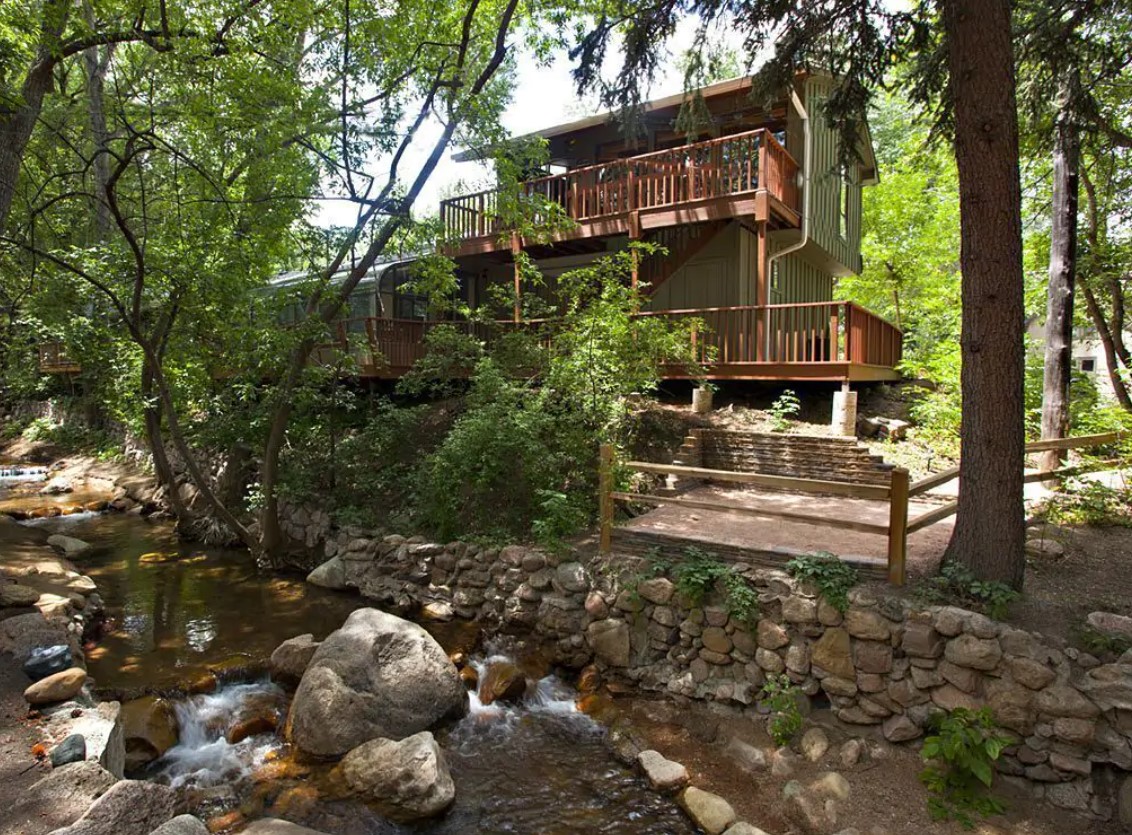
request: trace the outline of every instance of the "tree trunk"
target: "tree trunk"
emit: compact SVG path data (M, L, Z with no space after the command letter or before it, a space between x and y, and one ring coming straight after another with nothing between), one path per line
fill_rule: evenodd
M1024 571L1023 454L1024 316L1018 136L1010 0L948 0L942 4L950 88L955 117L955 147L960 186L962 295L961 376L962 402L960 483L957 518L946 556L966 564L980 579L1001 581L1020 588Z
M187 509L181 499L173 470L166 453L162 428L162 411L160 402L154 400L153 380L154 376L151 363L147 360L143 360L141 379L141 394L145 405L143 409L143 422L147 442L150 448L155 474L160 485L165 488L169 503L177 522L178 529L182 529L190 520Z
M1041 424L1041 438L1055 439L1067 437L1069 428L1069 405L1072 356L1074 291L1077 266L1077 225L1080 147L1079 136L1070 108L1073 90L1071 81L1062 90L1062 104L1055 129L1051 237L1047 314L1045 326L1045 352ZM1041 454L1040 469L1056 470L1065 458L1065 451L1053 450Z
M19 94L19 100L14 102L0 102L0 235L5 233L14 197L23 155L41 111L44 97L51 87L53 70L56 62L54 54L69 16L70 4L67 0L48 0L43 5L39 40L34 61L29 69Z
M1114 339L1103 311L1097 298L1091 287L1082 282L1082 292L1086 302L1086 308L1092 322L1098 333L1105 356L1109 379L1114 391L1114 395L1121 406L1128 411L1132 411L1132 398L1119 370L1120 364Z

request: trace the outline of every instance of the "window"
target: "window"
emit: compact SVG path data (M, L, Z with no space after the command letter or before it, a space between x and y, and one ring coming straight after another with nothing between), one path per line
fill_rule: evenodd
M1082 372L1092 373L1096 371L1096 363L1095 358L1082 358L1080 361L1080 368Z

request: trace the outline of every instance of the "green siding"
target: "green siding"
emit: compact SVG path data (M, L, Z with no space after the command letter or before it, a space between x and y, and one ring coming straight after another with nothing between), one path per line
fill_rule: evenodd
M806 260L801 254L796 252L777 259L773 262L770 293L770 304L779 304L828 301L832 300L833 290L833 279L827 270Z
M847 182L842 178L839 135L829 126L824 110L829 90L829 80L821 77L811 77L805 83L805 102L810 118L812 145L810 188L810 236L834 261L843 266L846 272L859 273L861 266L860 244L861 216L861 186L858 166L850 165ZM841 220L841 191L844 186L848 202L846 223Z

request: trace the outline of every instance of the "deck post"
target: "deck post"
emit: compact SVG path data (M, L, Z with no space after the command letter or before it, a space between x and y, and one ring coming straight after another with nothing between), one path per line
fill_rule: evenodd
M910 480L908 469L898 467L891 471L889 532L888 541L888 581L894 585L903 585L905 581L905 562L907 546L908 508Z
M518 324L521 320L521 269L518 256L521 250L521 241L518 232L512 232L511 241L511 250L513 258L514 270L514 298L513 321Z
M760 221L756 223L755 286L755 348L754 357L756 362L767 361L767 346L770 323L769 318L769 293L767 221Z
M611 546L613 518L612 478L613 448L611 444L602 444L600 448L599 467L599 552L603 555L610 554Z

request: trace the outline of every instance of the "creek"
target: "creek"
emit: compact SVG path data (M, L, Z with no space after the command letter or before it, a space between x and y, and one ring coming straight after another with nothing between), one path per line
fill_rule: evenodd
M470 710L463 720L436 731L457 788L456 802L442 819L410 826L395 825L359 801L346 797L332 766L299 762L277 732L264 732L230 743L227 735L234 721L250 712L270 712L282 727L291 693L266 679L264 662L279 642L305 632L322 639L365 601L357 595L319 589L298 578L258 573L245 551L202 547L178 541L169 523L129 514L79 513L26 522L83 539L96 547L80 567L97 582L108 615L104 630L87 646L88 666L100 695L124 699L144 693L183 693L204 676L220 681L215 692L172 696L180 728L179 743L139 775L174 786L188 810L206 820L239 812L232 822L266 816L281 817L333 835L391 835L395 833L553 835L600 832L615 835L689 834L695 831L673 803L651 791L641 777L612 758L605 743L605 728L577 708L577 693L538 662L536 653L523 656L505 644L481 647L478 632L467 624L425 624L446 650L465 652L481 673L489 663L511 659L528 673L531 684L519 703L483 705L477 693L469 693Z

